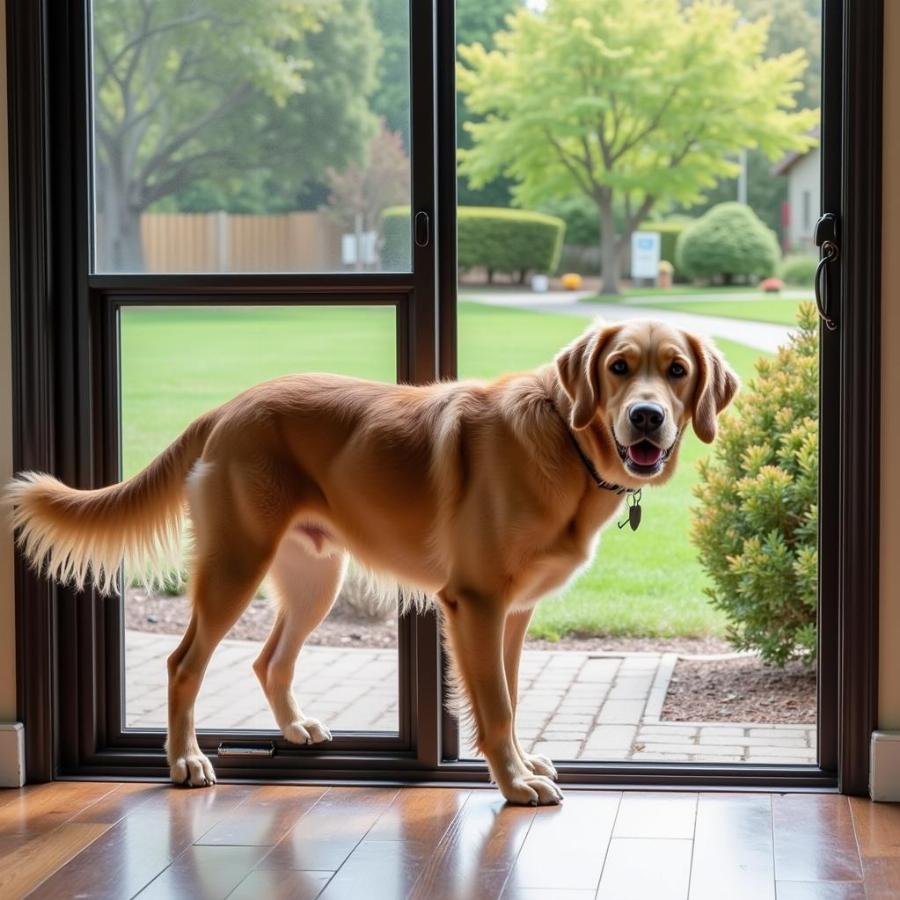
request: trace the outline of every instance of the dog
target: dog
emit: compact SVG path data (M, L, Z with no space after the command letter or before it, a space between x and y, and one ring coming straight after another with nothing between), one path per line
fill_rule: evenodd
M185 498L193 532L191 579L192 618L169 662L167 759L173 782L199 787L215 783L214 769L196 741L193 710L203 674L216 646L245 609L261 579L268 573L278 599L278 618L254 666L280 730L290 742L305 744L330 740L329 728L302 711L291 690L296 659L306 638L327 614L339 590L348 555L437 605L456 678L474 720L476 744L505 800L517 804L557 804L562 797L550 759L523 751L514 731L519 659L532 611L540 598L561 588L591 559L601 527L614 517L626 493L671 478L688 424L704 443L714 441L718 416L737 392L739 379L711 343L652 320L594 325L557 355L554 364L487 382L441 382L425 386L389 385L318 373L286 376L257 385L194 421L173 444L131 480L94 490L74 490L46 474L22 473L6 490L19 545L35 568L82 590L89 578L101 593L115 591L122 562L162 571L179 548Z

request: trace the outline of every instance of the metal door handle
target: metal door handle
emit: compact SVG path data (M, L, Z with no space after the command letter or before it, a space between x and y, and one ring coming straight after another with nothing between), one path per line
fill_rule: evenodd
M831 313L828 292L827 264L837 260L840 255L840 248L837 242L838 222L837 218L834 214L826 213L818 220L815 230L815 244L821 248L821 256L815 272L814 281L814 289L816 305L820 317L828 330L833 331L837 330L837 323Z

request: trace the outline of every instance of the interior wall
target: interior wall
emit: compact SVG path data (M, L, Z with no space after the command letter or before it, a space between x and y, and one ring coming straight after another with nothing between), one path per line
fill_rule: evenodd
M0 0L0 483L5 483L12 474L12 400L9 205L8 145L5 22L5 1ZM14 721L16 716L15 652L15 617L12 540L7 527L0 527L0 721Z
M900 406L900 282L900 255L896 252L900 243L900 3L887 0L884 4L884 83L882 292L881 539L880 555L879 692L878 715L880 729L900 730L900 654L896 650L900 637L900 541L900 417L896 414Z

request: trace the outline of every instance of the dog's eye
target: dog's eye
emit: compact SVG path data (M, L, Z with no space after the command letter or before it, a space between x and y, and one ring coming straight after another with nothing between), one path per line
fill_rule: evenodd
M620 359L613 362L609 367L611 372L617 375L626 375L628 372L628 366L626 362Z
M686 368L681 364L677 362L673 362L669 369L669 375L674 378L683 378L687 373Z

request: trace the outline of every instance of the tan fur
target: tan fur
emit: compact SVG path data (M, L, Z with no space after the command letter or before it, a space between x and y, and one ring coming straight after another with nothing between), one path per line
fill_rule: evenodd
M101 591L112 591L122 558L160 568L177 544L183 503L187 498L194 538L191 584L193 617L183 640L169 660L169 757L173 780L198 785L214 782L214 771L195 740L192 710L203 672L216 645L245 608L260 580L269 572L279 598L279 618L254 667L284 736L301 743L329 739L323 723L304 717L290 690L295 661L303 642L332 607L350 553L366 570L405 585L411 606L437 601L461 691L475 721L477 742L502 793L514 803L556 803L560 798L551 761L524 753L513 731L519 654L533 607L541 597L563 586L592 556L598 532L616 513L622 497L595 486L571 443L574 437L605 479L632 488L668 479L676 464L681 434L693 415L701 439L712 440L716 416L732 397L738 381L717 353L697 339L655 322L595 326L558 355L556 365L487 382L444 383L421 387L386 385L329 375L293 375L256 386L198 420L146 470L121 485L78 492L45 475L25 474L7 489L20 545L35 567L81 588L90 577ZM634 403L650 400L667 411L652 440L668 454L651 475L633 470L620 454L640 439L627 412ZM617 360L627 361L627 376L610 371ZM685 367L683 376L672 375L672 360Z

